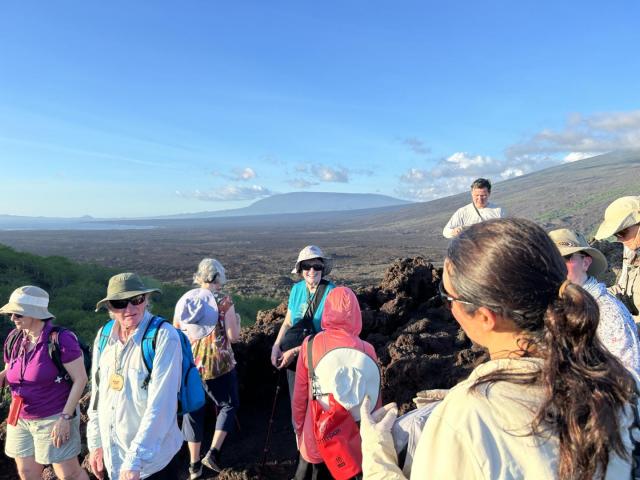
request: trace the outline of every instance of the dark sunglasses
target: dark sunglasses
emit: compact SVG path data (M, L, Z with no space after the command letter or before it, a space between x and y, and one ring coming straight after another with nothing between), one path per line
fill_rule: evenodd
M445 289L443 282L441 281L438 288L440 296L444 304L447 308L451 309L452 302L457 302L468 305L475 305L474 303L451 296Z
M631 227L628 227L624 229L615 233L614 232L614 237L618 238L619 239L625 238L629 233Z
M141 294L128 299L116 300L109 300L109 303L112 308L116 310L121 310L126 308L129 303L135 306L137 306L143 303L145 299L145 295Z
M304 262L300 264L300 268L305 271L307 271L313 268L316 271L323 271L325 266L321 263L304 263Z
M24 316L20 314L14 313L8 313L7 315L8 319L10 319L14 317L17 319L22 319Z
M563 256L563 259L568 262L569 261L571 261L574 256L576 256L580 258L584 258L585 256L584 254L578 253L577 252L572 254Z

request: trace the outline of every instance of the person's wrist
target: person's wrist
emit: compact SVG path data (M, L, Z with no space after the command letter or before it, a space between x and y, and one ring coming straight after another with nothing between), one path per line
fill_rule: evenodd
M67 420L65 421L70 421L73 417L73 415L70 415L65 413L61 413L60 415L60 419Z

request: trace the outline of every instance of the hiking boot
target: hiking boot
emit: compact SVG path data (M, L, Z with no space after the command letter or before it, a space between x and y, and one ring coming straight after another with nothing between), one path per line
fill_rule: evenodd
M203 469L202 463L203 462L199 461L194 463L190 463L189 468L189 480L195 480L199 479L202 475Z
M218 473L223 469L220 466L220 453L218 450L212 449L207 454L201 461L202 464L208 468Z

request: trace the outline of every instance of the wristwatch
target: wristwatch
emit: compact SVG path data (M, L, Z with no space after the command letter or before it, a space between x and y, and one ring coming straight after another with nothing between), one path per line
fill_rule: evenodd
M62 419L67 420L71 420L73 417L73 415L70 415L65 413L61 413L60 416Z

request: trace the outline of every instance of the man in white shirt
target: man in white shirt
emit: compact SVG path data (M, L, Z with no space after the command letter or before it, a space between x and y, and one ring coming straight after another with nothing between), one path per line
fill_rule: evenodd
M498 218L504 218L506 214L503 208L497 206L489 202L489 198L491 193L491 183L488 179L482 178L478 178L472 183L471 188L472 203L460 208L455 212L442 231L445 238L453 238L460 234L464 228L489 219Z
M184 442L177 424L177 397L181 382L182 354L178 331L166 322L159 326L154 340L155 350L151 372L147 368L142 357L142 340L153 316L147 309L149 293L159 290L146 287L138 276L132 273L121 273L110 278L106 298L97 303L97 310L105 305L114 322L100 353L102 329L98 333L93 347L92 387L87 434L91 470L98 479L103 480L106 473L111 480L174 480L179 477L177 454Z

